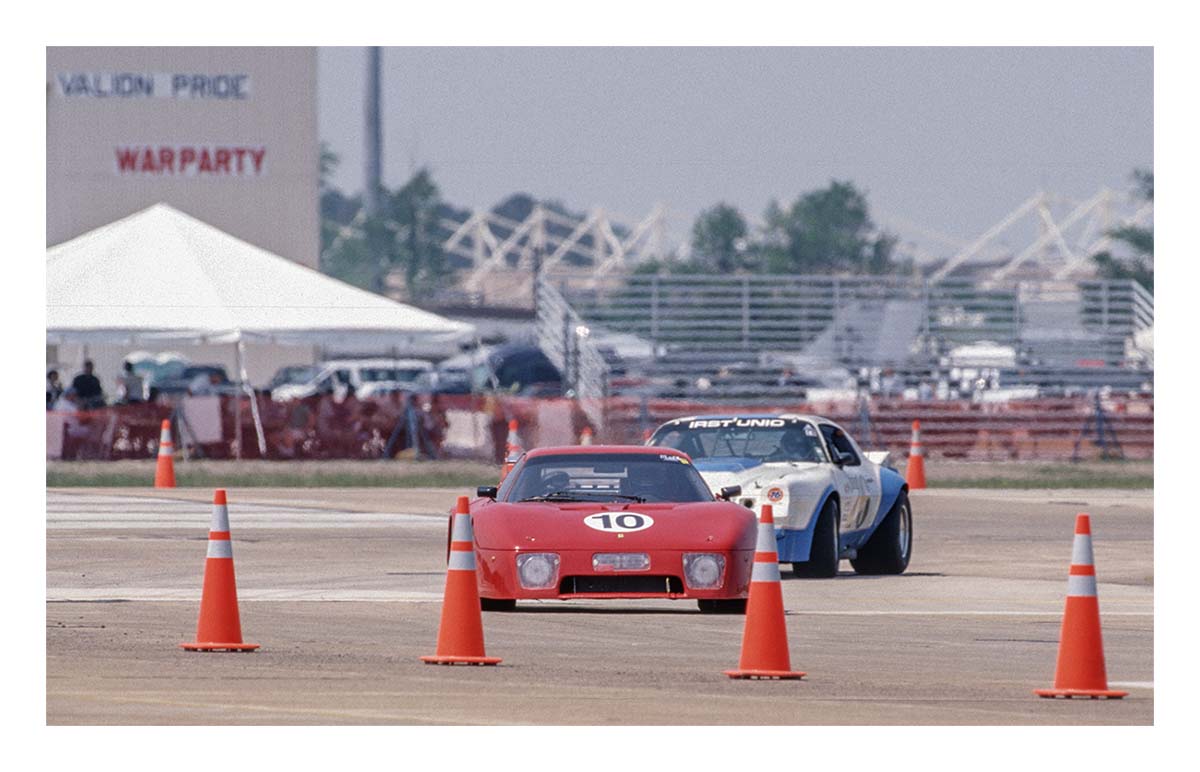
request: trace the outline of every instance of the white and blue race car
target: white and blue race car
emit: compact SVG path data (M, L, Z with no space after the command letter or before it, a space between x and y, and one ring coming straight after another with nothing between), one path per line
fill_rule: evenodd
M817 415L703 415L676 419L659 426L647 444L669 447L686 452L713 491L739 486L740 492L725 491L733 499L757 512L763 503L773 505L779 561L791 563L794 574L803 577L831 577L837 574L840 560L848 558L858 574L900 574L906 570L912 553L912 515L905 478L887 464L888 452L864 453L839 425Z

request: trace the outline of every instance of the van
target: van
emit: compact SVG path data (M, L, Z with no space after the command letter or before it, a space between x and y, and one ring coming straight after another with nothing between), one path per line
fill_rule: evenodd
M272 400L287 401L322 394L333 394L344 395L351 387L357 397L362 398L399 391L415 391L435 371L431 361L419 359L380 358L339 359L322 362L318 373L305 383L287 383L272 389Z

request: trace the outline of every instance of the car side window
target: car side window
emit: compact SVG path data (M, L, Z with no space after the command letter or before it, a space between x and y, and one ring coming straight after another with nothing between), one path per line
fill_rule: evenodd
M861 462L852 443L844 431L835 426L828 424L820 424L820 430L828 446L842 455L844 466L858 466Z

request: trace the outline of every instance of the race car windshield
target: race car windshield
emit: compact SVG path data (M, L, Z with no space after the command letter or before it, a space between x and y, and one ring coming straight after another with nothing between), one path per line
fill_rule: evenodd
M504 500L511 502L525 501L568 502L712 502L714 497L700 475L686 459L670 454L567 454L526 458Z
M684 452L694 459L730 457L751 458L766 462L826 462L828 458L815 427L807 421L777 419L751 420L700 419L667 428L652 440L652 445L675 448Z

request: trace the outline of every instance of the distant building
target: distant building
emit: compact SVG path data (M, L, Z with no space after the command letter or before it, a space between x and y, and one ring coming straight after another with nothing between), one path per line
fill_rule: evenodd
M316 107L317 58L315 48L49 47L47 51L47 245L57 244L162 201L258 246L316 269L319 252L318 176L319 154Z

